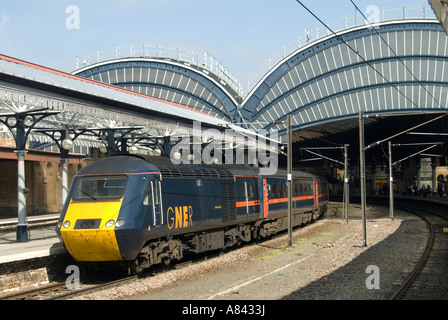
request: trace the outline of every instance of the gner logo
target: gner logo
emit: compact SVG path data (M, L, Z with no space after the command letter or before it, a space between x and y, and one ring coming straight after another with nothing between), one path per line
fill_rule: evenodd
M177 206L179 207L174 207L174 209L170 206L167 210L167 215L168 227L169 229L176 228L185 228L191 226L192 226L192 220L193 210L191 206Z

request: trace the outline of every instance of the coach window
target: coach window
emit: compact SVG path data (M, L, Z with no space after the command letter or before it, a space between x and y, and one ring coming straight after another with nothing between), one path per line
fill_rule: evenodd
M277 184L273 184L272 186L273 192L272 190L273 196L273 198L277 198L278 196L278 186Z
M296 181L295 180L294 187L294 194L295 196L299 196L300 194L300 184Z
M252 184L248 183L246 186L247 192L247 197L249 198L253 198L254 196L253 188Z
M287 189L286 184L282 184L281 187L281 198L287 197Z

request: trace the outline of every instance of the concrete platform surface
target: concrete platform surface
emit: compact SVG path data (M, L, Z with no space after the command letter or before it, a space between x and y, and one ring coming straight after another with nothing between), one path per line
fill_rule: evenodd
M16 242L16 231L4 231L0 232L0 264L17 261L47 256L57 254L65 253L66 251L56 234L54 226L48 227L29 230L29 242Z

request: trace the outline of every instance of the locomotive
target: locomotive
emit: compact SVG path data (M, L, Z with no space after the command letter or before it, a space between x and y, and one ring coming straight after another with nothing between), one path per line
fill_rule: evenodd
M154 264L168 265L173 261L182 259L186 255L230 247L256 239L269 237L288 227L287 173L280 170L273 176L261 176L256 168L239 165L205 165L189 164L173 165L168 158L119 155L100 159L80 170L74 178L56 228L57 233L67 250L75 260L88 262L117 261L137 275ZM292 209L294 226L308 223L325 213L328 201L328 186L326 180L317 176L294 170L292 177Z

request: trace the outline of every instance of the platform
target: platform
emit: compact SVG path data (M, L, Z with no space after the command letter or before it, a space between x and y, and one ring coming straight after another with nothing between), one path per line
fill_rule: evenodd
M66 253L66 251L56 234L54 225L49 227L46 227L29 230L29 242L16 242L16 230L0 231L0 264L48 256Z

